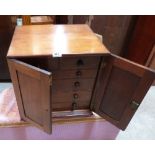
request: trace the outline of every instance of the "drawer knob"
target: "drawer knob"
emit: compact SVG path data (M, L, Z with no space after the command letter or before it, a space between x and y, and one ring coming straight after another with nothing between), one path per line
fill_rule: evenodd
M77 108L77 104L78 103L74 102L72 104L72 110L78 109Z
M83 66L84 64L83 60L79 59L77 62L77 66Z
M81 71L77 71L76 74L76 76L80 77L82 74L82 72Z
M80 87L80 82L76 81L74 84L74 86L77 87L75 88Z
M79 95L76 93L74 94L73 95L74 99L78 99Z
M137 102L136 101L132 101L131 104L131 108L132 110L136 110L139 106L140 104Z

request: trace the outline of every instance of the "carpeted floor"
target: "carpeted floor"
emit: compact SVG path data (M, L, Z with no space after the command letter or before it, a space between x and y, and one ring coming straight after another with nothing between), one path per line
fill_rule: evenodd
M0 125L2 124L6 124L11 123L20 122L20 117L16 101L13 89L13 86L10 84L6 83L4 84L0 84Z
M139 139L137 140L146 139L155 139L155 97L155 86L152 86L148 92L141 105L134 116L129 125L125 131L120 131L116 139L120 140ZM14 98L13 100L12 98L12 102L9 107L5 108L0 108L0 120L1 122L14 121L19 121L19 113L14 114L17 109ZM12 84L10 83L0 83L0 104L5 103L3 102L7 103L7 99L2 97L2 96L4 96L3 92L4 93L8 96L6 97L9 98L13 95L8 93L12 88Z
M151 140L155 140L155 86L152 86L145 97L141 105L138 109L130 123L125 131L120 131L117 137L117 139L121 139L140 140L147 140L145 139Z

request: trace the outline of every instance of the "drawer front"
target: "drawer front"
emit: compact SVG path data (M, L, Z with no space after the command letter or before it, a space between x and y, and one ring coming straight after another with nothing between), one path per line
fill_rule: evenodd
M60 111L63 110L61 111L68 110L73 110L73 102L60 102L56 103L52 103L52 110L55 111ZM76 102L75 101L76 105L75 109L89 109L90 103L89 101L84 101L86 102L80 101L82 102Z
M74 69L89 69L98 68L99 63L100 59L100 57L98 56L90 56L88 57L73 57L61 58L60 61L60 69L64 70L67 69L65 70Z
M84 101L89 102L91 98L91 92L85 91L79 91L75 92L60 92L52 93L52 104L54 103L65 102L69 102L71 103L75 101L75 102L79 102Z
M53 74L52 78L55 79L72 79L77 78L75 79L86 78L95 78L97 73L97 69L89 69L85 70L78 69L74 70L67 70L59 71L61 70L56 70L52 72Z
M88 91L92 91L94 84L95 79L67 79L65 80L53 80L52 91L53 93L64 92L69 92L81 90Z

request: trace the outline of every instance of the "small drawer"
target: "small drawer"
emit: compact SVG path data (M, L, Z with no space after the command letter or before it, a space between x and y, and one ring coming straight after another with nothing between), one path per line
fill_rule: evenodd
M73 109L73 102L58 102L54 103L56 102L52 103L52 111L62 111L69 110L73 110L78 109L76 110L85 109L89 109L90 103L90 101L82 101L80 102L76 102L76 104L77 104L75 109Z
M100 59L100 57L98 56L90 56L88 57L73 57L61 58L60 61L60 69L64 70L67 69L65 70L76 69L91 69L98 68L99 63Z
M52 78L55 79L71 79L78 78L76 79L81 78L95 78L97 73L97 69L89 69L85 70L78 69L74 70L62 70L64 71L57 70L53 71L52 74L53 75Z
M78 98L75 99L74 96L75 93L74 92L52 92L52 103L66 102L70 102L71 103L75 101L77 102L84 101L90 101L91 97L91 92L87 91L78 91L80 92L76 92L77 95L78 93Z
M53 80L52 88L52 92L54 93L61 92L69 92L81 90L90 91L92 91L94 85L95 79L67 79L63 80Z

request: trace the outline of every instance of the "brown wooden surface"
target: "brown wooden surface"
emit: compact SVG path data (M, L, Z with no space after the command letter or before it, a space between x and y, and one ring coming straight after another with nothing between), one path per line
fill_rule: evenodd
M125 52L124 57L132 61L136 62L140 64L145 65L152 49L154 44L155 44L155 16L139 16L136 23L132 36L129 42Z
M54 24L55 20L55 17L53 16L36 16L26 15L22 15L23 26L24 25L37 25L41 24L39 25L48 24Z
M80 101L90 101L91 97L91 91L87 91L79 90L81 91L71 92L66 92L62 91L58 92L53 92L52 97L53 97L52 102L55 103L60 102L58 103L62 102L60 103L64 102L68 102L72 103L74 100L79 102ZM78 96L78 98L76 99L74 99L74 94L77 94ZM68 110L70 110L69 108Z
M77 104L74 108L79 109L89 109L91 98L92 92L94 87L96 75L98 68L99 63L100 61L100 57L98 56L88 56L82 57L76 56L78 57L67 57L63 58L63 57L59 59L59 69L53 72L53 76L56 78L53 80L52 93L52 98L53 110L73 110L73 104ZM82 76L87 74L87 71L94 71L95 69L95 74L91 76L88 73L88 77ZM75 72L74 73L74 75L67 75L67 73ZM79 96L76 100L74 97L75 94ZM55 72L56 71L58 76L59 74L59 76L60 77L55 77ZM78 76L77 71L79 72L80 71L81 76ZM80 65L79 63L80 60ZM66 74L63 73L65 72Z
M51 133L51 101L50 97L51 73L32 66L24 63L20 61L13 59L8 59L9 69L10 67L11 79L12 79L18 105L21 117L23 119L36 125L48 133Z
M23 15L22 17L22 21L23 25L30 25L31 23L31 16L29 15Z
M76 78L77 80L83 78L95 78L97 73L97 69L77 69L75 70L64 70L62 71L56 70L52 72L53 74L53 79L58 79L56 80L63 79L74 79Z
M105 60L103 59L101 66L95 91L93 98L91 107L96 113L110 121L110 122L114 124L121 129L125 129L130 121L136 110L131 109L131 105L132 101L136 101L139 105L140 104L155 78L155 73L149 69L119 57L112 55L112 56Z
M92 90L94 85L95 79L89 78L85 78L87 79L80 78L82 79L68 79L58 80L54 80L53 79L54 83L52 87L53 91L58 92L61 90L61 91L63 90L65 92L76 91L74 92L81 90L90 91Z
M85 115L78 117L72 116L74 117L58 117L52 118L52 124L58 125L61 124L66 124L71 123L73 124L78 123L93 122L100 121L104 121L106 120L101 117L97 115L93 115L95 114L88 116L89 115ZM11 123L4 123L0 124L0 127L15 127L28 126L33 125L29 123L24 121L19 121L21 122ZM56 115L62 115L60 114L64 112L65 111L60 111L56 113L58 114ZM83 109L82 111L84 111Z
M150 68L155 70L155 44L152 49L148 59L145 65ZM153 85L155 85L155 81L154 79Z
M8 57L31 56L49 56L53 55L54 52L59 52L63 55L67 55L88 54L101 54L105 55L109 54L108 50L106 48L99 40L96 36L87 25L32 25L28 26L20 26L16 27L12 42L8 52Z
M83 57L75 56L77 57L72 57L60 58L60 69L64 70L71 69L88 69L92 68L90 69L98 68L99 63L100 61L100 57L98 56L87 56ZM80 62L82 63L79 63Z
M145 65L145 66L149 67L153 69L155 69L155 44L152 49L148 59Z
M76 103L76 106L74 110L77 110L84 109L88 110L90 106L90 99L86 101L81 101L83 100L79 101L80 100L76 101L71 101L73 100L69 101L65 102L66 101L60 102L55 102L57 103L52 102L52 108L53 112L58 111L68 110L73 111L73 103Z

